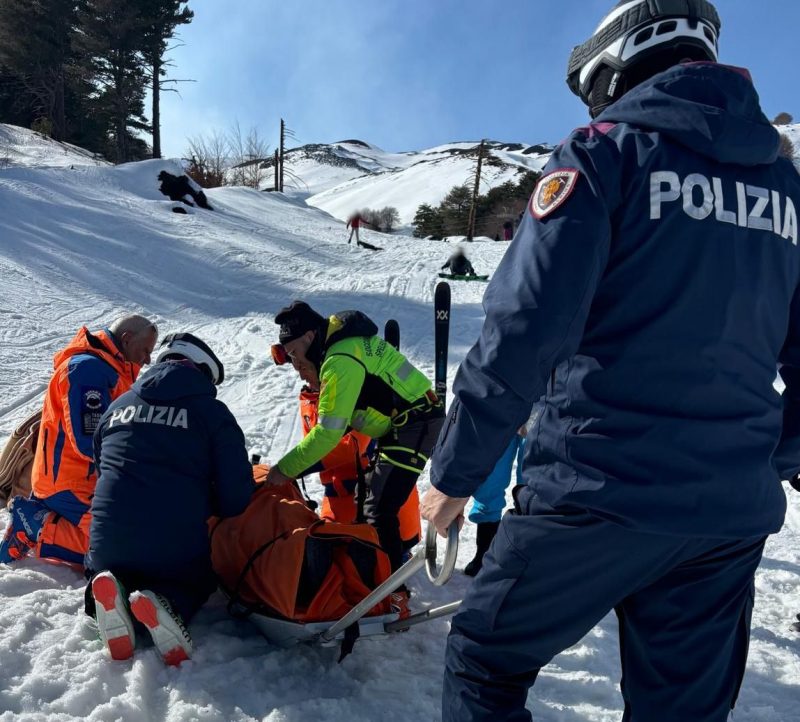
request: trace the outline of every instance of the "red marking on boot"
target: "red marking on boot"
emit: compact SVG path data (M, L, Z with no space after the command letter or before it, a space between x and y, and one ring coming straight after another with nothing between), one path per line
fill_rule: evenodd
M121 637L111 638L107 640L107 645L113 660L121 661L130 659L134 653L133 645L129 636L126 635Z
M183 649L179 646L170 650L162 655L165 664L169 666L178 666L183 662L189 660L189 657Z
M115 607L117 596L117 586L113 579L103 576L99 576L94 579L92 583L92 592L96 601L100 603L107 612L112 611Z
M131 602L130 607L133 614L139 621L150 629L153 630L160 626L158 618L158 610L155 604L147 597L143 595L136 595ZM169 666L178 666L183 662L189 660L190 658L186 651L180 646L176 646L161 654L164 663Z
M131 603L131 611L138 620L149 628L154 629L159 625L157 609L150 599L143 595L138 595Z
M92 582L92 594L96 602L100 604L107 613L111 613L115 611L118 594L118 586L111 577L99 575ZM133 641L128 633L117 637L109 637L105 639L109 651L113 660L120 661L131 659L134 651Z

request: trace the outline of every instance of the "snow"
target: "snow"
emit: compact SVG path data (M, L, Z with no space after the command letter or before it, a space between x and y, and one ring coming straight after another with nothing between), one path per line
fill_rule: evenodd
M0 444L23 418L40 406L54 355L83 323L97 329L127 310L155 317L163 333L188 329L207 341L226 365L226 380L219 392L244 429L250 450L274 461L301 436L296 402L300 384L293 371L272 365L268 347L276 339L275 312L295 297L303 297L325 312L359 307L380 324L392 316L400 321L403 351L428 374L433 374L433 295L438 269L452 249L452 244L363 232L366 240L386 249L377 253L347 245L345 224L297 199L240 188L224 188L207 192L215 211L191 210L187 216L171 213L172 203L157 192L159 170L179 171L178 161L150 161L116 167L58 163L63 148L29 142L15 165L0 172ZM358 642L354 653L339 666L336 647L272 648L249 623L228 617L222 599L216 594L190 625L197 649L193 660L177 669L165 669L152 648L140 648L131 662L113 663L107 657L82 609L84 581L73 569L28 559L12 567L0 565L0 722L76 720L270 722L322 719L335 722L416 721L439 719L442 660L449 620L437 620L385 639ZM770 539L759 573L748 672L734 718L751 722L787 722L795 718L800 681L800 639L788 626L800 609L798 547L800 543L800 496L787 487L790 507L784 531ZM543 670L527 705L542 722L605 722L621 718L616 622L612 615ZM483 283L454 283L449 372L452 376L481 327ZM458 573L448 585L435 589L421 575L412 579L412 606L419 609L462 597L471 580ZM468 253L478 273L493 273L507 245L485 241L467 246ZM464 527L457 568L462 569L474 552L474 525ZM445 173L430 182L435 191L447 192ZM321 487L313 481L308 489L319 498ZM26 133L1 125L2 134ZM423 474L421 492L430 484Z
M8 125L0 124L0 169L13 166L52 167L67 167L75 165L109 165L106 161L94 157L92 153L76 146L56 141L28 129Z

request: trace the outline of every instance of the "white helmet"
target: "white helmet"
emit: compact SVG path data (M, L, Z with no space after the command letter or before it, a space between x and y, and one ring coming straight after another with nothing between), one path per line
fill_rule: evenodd
M174 358L185 358L191 361L212 380L215 385L221 384L224 379L224 366L208 345L191 333L172 333L163 338L155 363L157 363Z
M722 23L715 8L708 0L620 0L611 12L605 17L589 40L573 49L568 65L567 84L592 110L593 116L641 81L684 59L717 61L718 55L718 37ZM602 98L593 89L599 76L603 76Z

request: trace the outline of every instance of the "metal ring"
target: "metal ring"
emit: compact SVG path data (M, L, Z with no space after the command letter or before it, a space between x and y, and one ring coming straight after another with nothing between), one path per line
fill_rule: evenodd
M441 586L447 583L451 577L455 568L458 546L458 540L459 530L457 521L453 521L448 529L448 534L443 563L441 569L437 571L437 532L435 526L429 522L427 528L425 546L425 558L427 575L432 583L436 586Z

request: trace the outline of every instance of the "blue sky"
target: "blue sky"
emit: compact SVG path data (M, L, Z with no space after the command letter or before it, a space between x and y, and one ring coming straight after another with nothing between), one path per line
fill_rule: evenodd
M273 149L277 145L279 120L283 116L295 137L289 145L359 138L391 151L417 150L452 141L486 138L507 141L556 143L588 118L585 107L567 88L563 79L570 50L588 37L615 0L189 0L196 19L181 29L182 46L172 50L172 78L193 78L196 82L179 84L179 94L166 93L162 102L162 141L165 155L182 156L187 137L229 128L235 120L245 130L255 126ZM784 110L800 118L800 76L793 67L800 24L800 0L715 0L722 19L721 61L750 68L769 118Z

